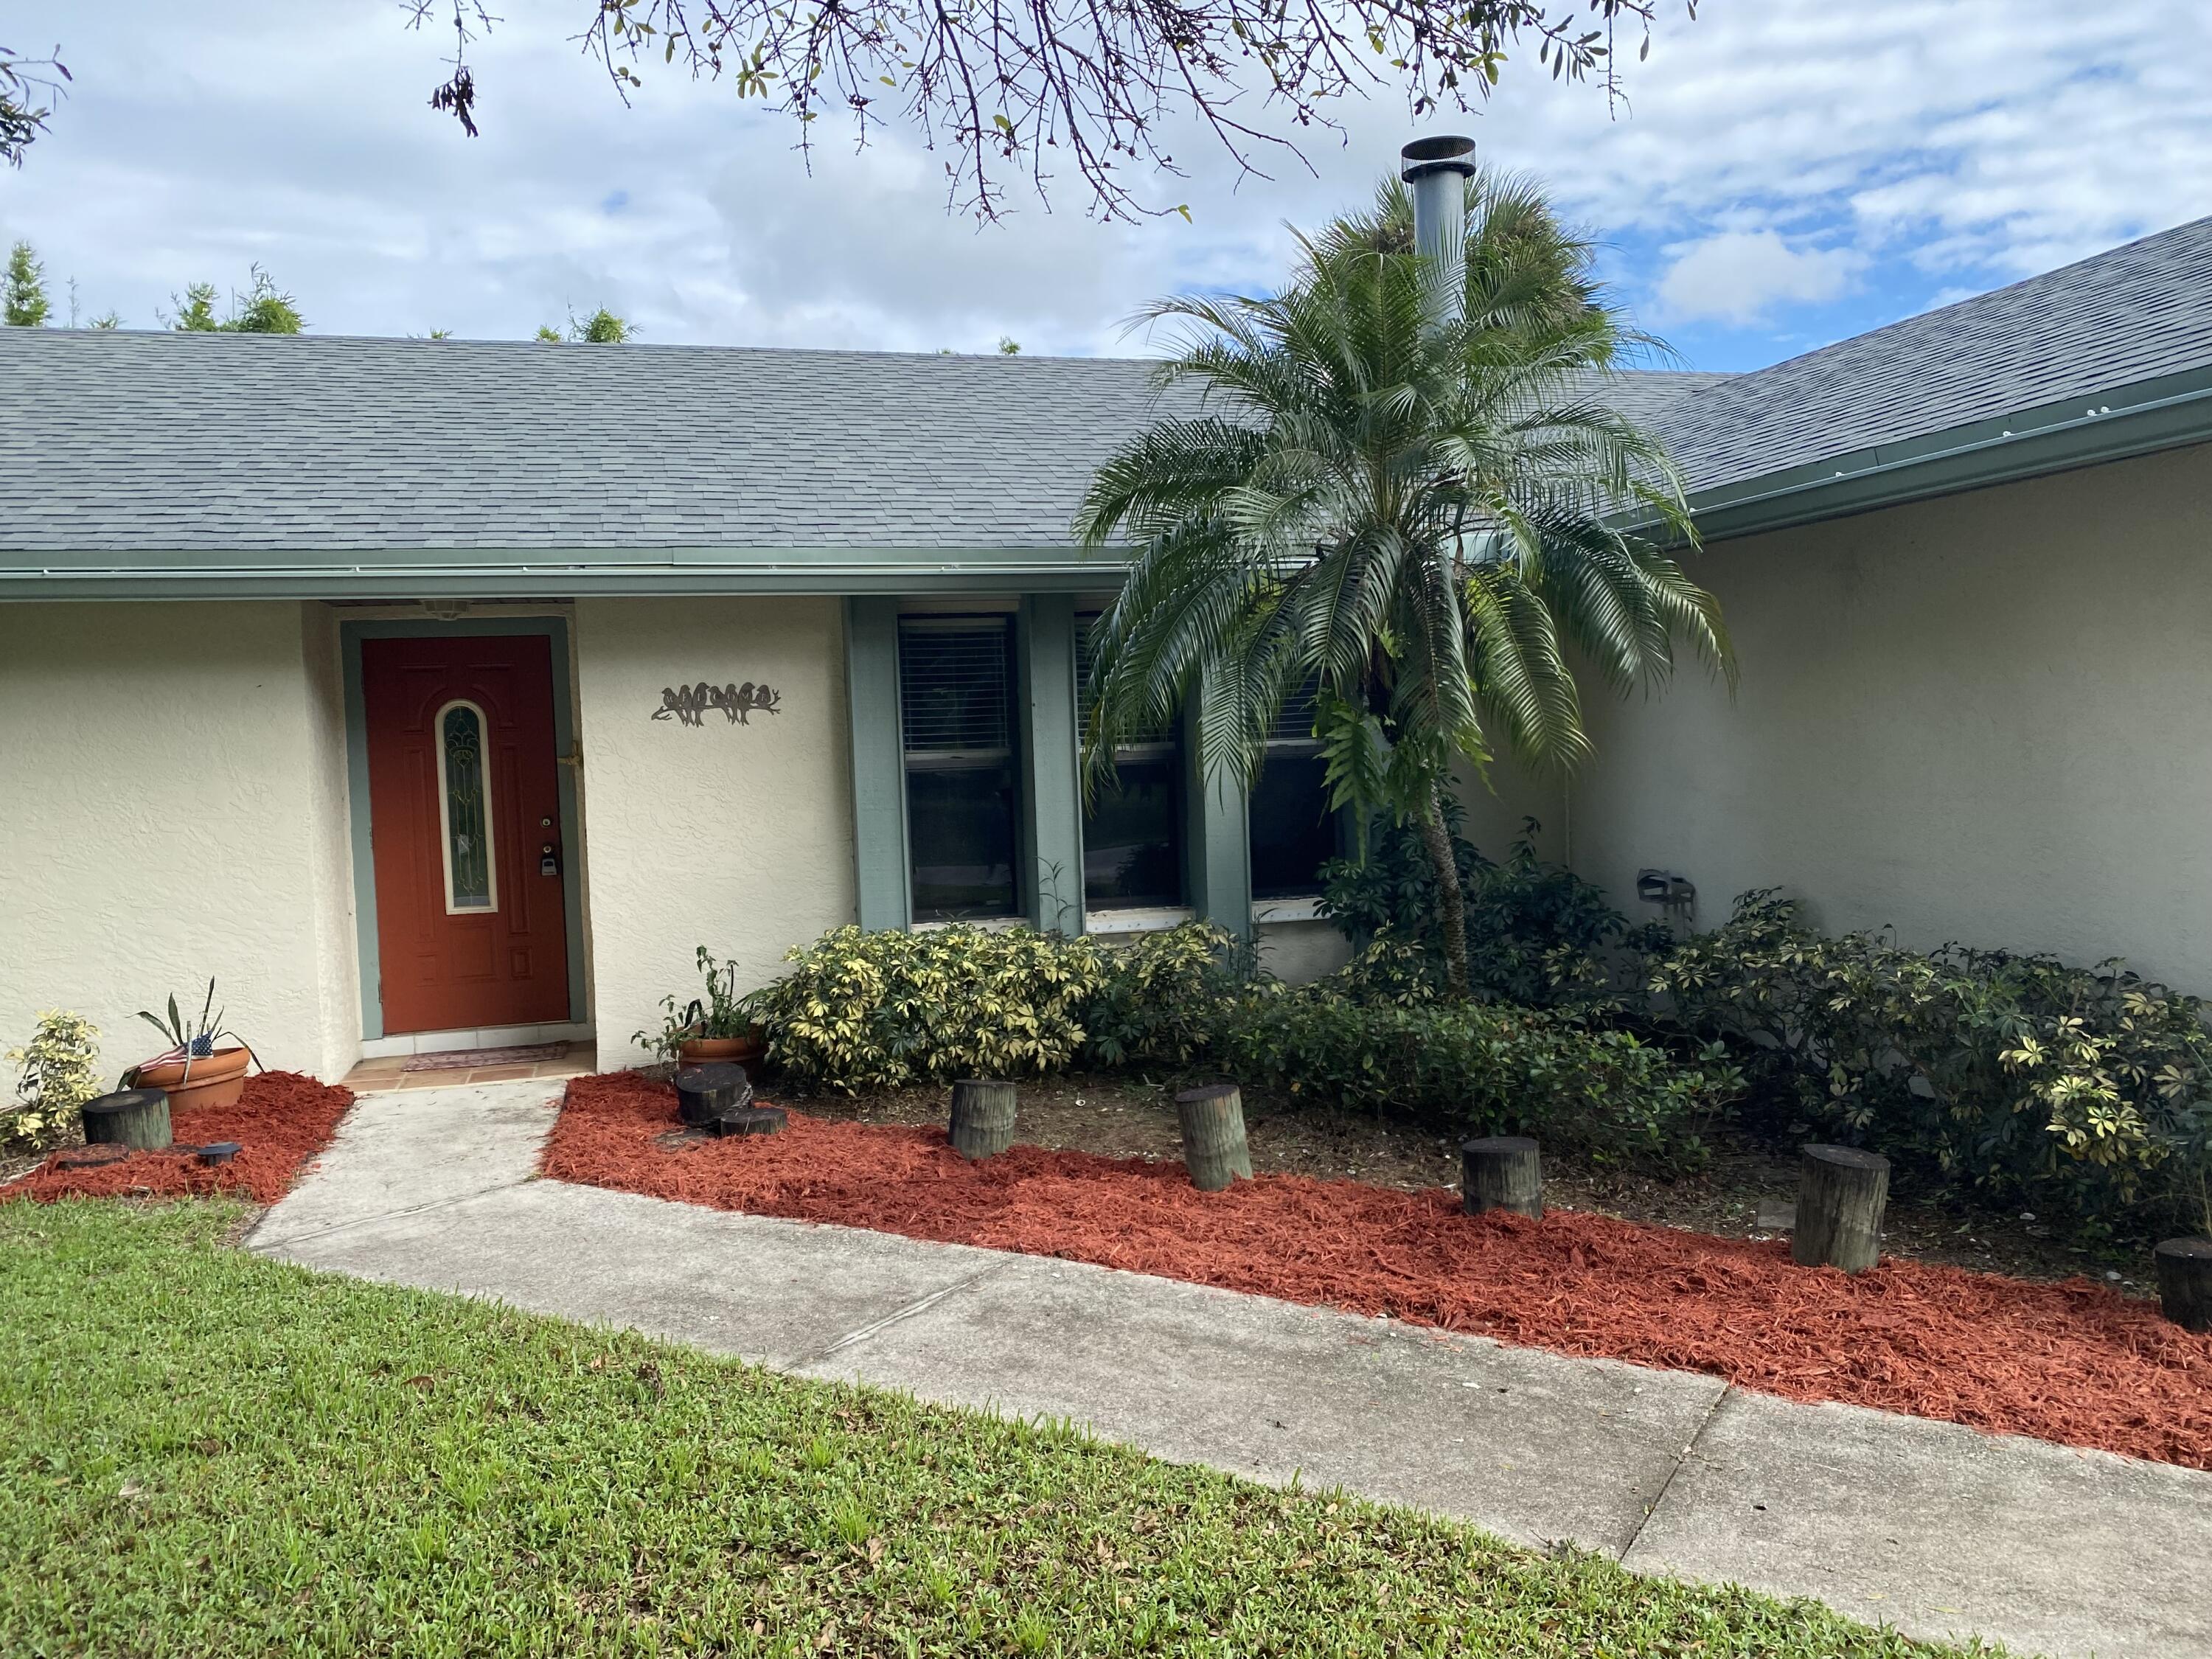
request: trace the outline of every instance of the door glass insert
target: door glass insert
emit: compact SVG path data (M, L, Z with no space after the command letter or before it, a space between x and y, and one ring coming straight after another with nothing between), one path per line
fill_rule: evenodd
M496 909L495 855L489 821L489 782L483 712L473 703L456 701L441 709L437 726L441 825L448 914Z

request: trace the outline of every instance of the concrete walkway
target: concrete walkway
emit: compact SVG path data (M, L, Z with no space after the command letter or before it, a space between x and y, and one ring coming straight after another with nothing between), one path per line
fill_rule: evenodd
M1711 1378L1580 1359L1089 1266L700 1208L538 1178L537 1160L558 1095L529 1081L363 1096L308 1177L255 1229L252 1249L320 1269L503 1300L526 1309L641 1330L805 1375L894 1388L951 1405L1082 1420L1109 1438L1263 1480L1332 1486L1462 1517L1526 1544L1567 1539L1645 1570L1815 1597L1855 1616L1929 1636L1983 1634L2027 1652L2099 1659L2197 1659L2212 1655L2212 1475L1840 1406L1803 1406L1737 1390Z

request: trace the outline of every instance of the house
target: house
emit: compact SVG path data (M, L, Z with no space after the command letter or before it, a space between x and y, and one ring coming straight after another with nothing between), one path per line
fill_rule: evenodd
M1081 619L1113 592L1117 561L1072 545L1067 525L1093 466L1155 411L1141 362L8 329L0 350L0 1034L58 1005L92 1015L124 1063L130 1013L208 978L266 1061L335 1076L367 1054L594 1034L613 1064L707 945L755 982L823 930L1015 916L1070 930L1133 931L1194 914L1253 927L1279 971L1321 972L1342 948L1313 909L1314 868L1335 846L1306 733L1287 721L1255 794L1199 775L1176 732L1121 756L1122 790L1085 811L1075 770ZM1629 374L1610 393L1668 436L1687 469L1706 544L1693 569L1722 598L1743 665L1738 695L1686 672L1664 694L1594 709L1597 759L1568 784L1498 769L1469 800L1477 841L1498 851L1525 812L1543 821L1542 843L1638 914L1638 876L1659 872L1703 924L1746 887L1785 885L1825 924L2135 962L2191 989L2212 981L2212 219L1749 374Z

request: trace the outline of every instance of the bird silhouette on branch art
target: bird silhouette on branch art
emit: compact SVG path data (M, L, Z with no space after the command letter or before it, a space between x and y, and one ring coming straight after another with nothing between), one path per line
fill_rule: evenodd
M697 684L664 689L661 706L651 715L655 721L673 718L684 726L703 726L705 712L719 708L731 723L749 723L749 714L753 712L779 713L780 694L767 685L748 683L716 687L702 681Z

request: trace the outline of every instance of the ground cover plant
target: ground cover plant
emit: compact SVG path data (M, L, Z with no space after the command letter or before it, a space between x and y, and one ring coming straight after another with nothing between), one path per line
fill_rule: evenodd
M293 1073L269 1072L249 1078L235 1105L172 1111L173 1140L188 1148L228 1140L241 1148L230 1163L204 1164L193 1152L131 1152L127 1157L88 1164L79 1160L106 1149L74 1149L55 1154L24 1177L0 1188L0 1199L47 1200L72 1196L172 1196L232 1194L266 1205L283 1198L305 1164L324 1149L354 1097L350 1091Z
M2212 1469L2212 1339L2162 1321L2154 1305L2081 1279L2041 1285L1893 1259L1864 1275L1795 1267L1785 1243L1722 1238L1560 1210L1535 1223L1514 1215L1463 1216L1455 1194L1273 1174L1201 1194L1176 1164L1020 1146L974 1164L951 1151L943 1129L823 1121L794 1111L784 1133L763 1139L706 1139L680 1132L673 1091L635 1073L573 1080L544 1159L546 1175L677 1200L1058 1257L1486 1335L1526 1346L1722 1376L1745 1387L1799 1400L1833 1400Z
M143 1207L78 1202L0 1209L0 1651L30 1654L1008 1656L1181 1654L1569 1656L1697 1653L1703 1659L1891 1659L1963 1652L1858 1626L1816 1606L1630 1575L1597 1556L1514 1549L1468 1528L1330 1495L1278 1492L1103 1444L1073 1431L933 1409L894 1395L788 1378L691 1351L459 1298L310 1274L222 1247L241 1212L224 1202Z

